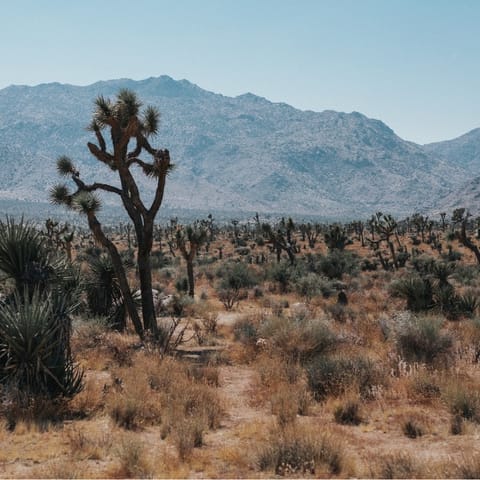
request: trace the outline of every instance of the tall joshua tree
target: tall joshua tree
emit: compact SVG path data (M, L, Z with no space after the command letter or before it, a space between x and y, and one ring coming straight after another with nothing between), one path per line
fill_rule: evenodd
M96 136L96 143L87 143L88 149L96 159L118 174L119 186L102 183L85 184L70 158L63 156L57 160L57 169L59 174L72 180L76 190L70 190L66 184L59 184L52 189L51 198L53 202L77 210L86 215L90 229L98 242L109 252L128 313L139 336L143 338L147 331L156 337L161 336L157 326L153 301L150 257L153 241L154 221L163 199L166 177L172 167L168 150L156 149L150 145L149 138L157 133L159 124L159 111L154 107L148 106L141 112L142 104L132 90L121 89L113 101L102 96L96 98L92 121L89 128ZM118 195L133 224L137 241L137 256L141 295L143 324L136 309L119 252L111 239L107 237L97 216L101 204L97 195L98 191ZM156 180L156 190L152 203L148 207L141 198L137 183L131 171L132 167L138 167L148 177ZM107 148L107 144L104 134L105 130L110 134L111 148ZM142 160L139 156L146 153L151 157L149 162ZM134 145L129 149L131 141Z

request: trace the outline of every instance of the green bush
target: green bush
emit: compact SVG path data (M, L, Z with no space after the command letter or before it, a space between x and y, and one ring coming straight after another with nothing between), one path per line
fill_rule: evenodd
M245 290L258 284L258 277L253 269L247 265L241 262L224 265L217 270L217 276L221 277L217 287L217 292L220 300L224 305L227 310L229 310L242 299L246 297Z
M335 290L335 287L331 280L325 277L312 272L310 272L303 276L297 277L294 282L294 287L296 292L307 300L311 300L315 296L321 295L326 298L332 295Z
M188 290L188 280L186 277L182 277L175 282L175 289L176 289L178 293L186 293Z
M235 322L233 329L234 336L235 340L247 344L255 344L259 337L258 328L258 322L254 318L250 317L243 317Z
M290 262L282 261L280 262L272 263L267 267L266 274L266 279L277 283L281 293L286 293L290 290L291 284L294 279L296 275L295 268L290 265Z
M341 280L344 274L348 274L352 275L358 272L359 268L359 260L357 255L352 252L335 250L333 250L325 256L319 256L315 265L315 269L316 273L322 274L331 279Z

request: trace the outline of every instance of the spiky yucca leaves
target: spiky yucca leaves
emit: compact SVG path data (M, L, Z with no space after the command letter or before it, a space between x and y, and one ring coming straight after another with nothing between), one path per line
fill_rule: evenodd
M428 278L424 278L417 276L412 276L398 280L391 285L391 293L407 300L407 309L416 312L427 310L434 306L433 293L431 282Z
M36 289L32 296L15 294L14 301L0 306L0 383L23 395L24 399L39 396L50 398L71 397L82 390L83 372L74 365L70 353L69 342L65 342L65 324L72 307L68 299L57 294L42 294Z
M0 221L0 272L3 273L4 279L8 279L13 283L13 287L21 294L25 291L31 294L35 287L41 291L56 285L61 285L63 291L68 284L68 290L74 289L78 281L78 272L67 262L65 258L48 250L46 238L33 226L22 220L18 222L11 218L7 218L5 222Z
M344 230L338 225L334 225L330 227L329 231L324 234L325 242L330 250L344 250L346 245L350 244L350 241Z
M119 330L123 330L126 325L126 317L127 313L121 289L110 257L104 253L99 256L94 256L87 259L89 270L86 280L86 288L88 307L92 314L105 317L112 327ZM125 263L125 268L128 269L132 265Z
M57 161L57 172L62 176L69 176L69 175L77 173L77 170L76 170L72 161L69 157L65 156L60 156Z

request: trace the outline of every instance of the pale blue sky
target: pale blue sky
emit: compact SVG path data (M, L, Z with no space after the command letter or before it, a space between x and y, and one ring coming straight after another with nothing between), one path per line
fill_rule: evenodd
M385 122L403 138L421 143L452 138L480 126L480 32L480 0L196 0L71 0L0 0L0 88L13 84L35 84L55 81L84 85L100 80L125 77L140 79L165 74L177 79L185 78L205 89L233 96L249 91L277 102L285 102L302 109L320 110L358 111Z

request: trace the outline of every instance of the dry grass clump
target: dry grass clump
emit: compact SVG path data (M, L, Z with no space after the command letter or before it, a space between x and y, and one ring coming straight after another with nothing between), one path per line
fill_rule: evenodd
M197 417L190 417L182 420L176 425L173 435L173 440L179 456L182 461L188 460L194 449L203 446L203 436L205 428L204 419Z
M138 345L138 337L124 332L122 333L112 330L103 318L99 317L95 317L91 319L76 319L72 339L72 349L76 354L80 360L83 367L87 369L100 370L111 368L128 366L132 366L132 358Z
M338 341L336 336L325 321L313 318L306 318L302 316L295 315L288 317L277 317L273 316L269 317L260 325L259 334L262 338L268 339L269 344L271 349L276 351L290 362L298 362L304 364L313 358L330 350L336 345Z
M357 390L363 398L367 398L372 395L372 391L375 387L385 384L386 380L385 372L372 360L365 356L351 356L344 354L338 354L334 356L321 356L317 357L306 366L308 381L311 390L315 398L319 401L325 399L329 395L337 396L349 391Z
M66 437L72 453L73 457L79 460L102 460L110 453L113 443L111 432L101 432L89 431L88 429L74 426L74 427L66 431Z
M414 459L411 455L405 452L396 452L380 457L377 465L372 468L371 476L376 478L397 479L421 478L425 475L422 467L418 461Z
M453 379L445 386L443 397L452 414L462 417L463 419L475 422L480 424L480 392L477 385L464 381Z
M396 340L398 350L406 360L416 362L422 362L430 364L438 360L442 360L451 353L453 342L452 336L448 333L442 332L443 319L429 316L421 316L419 317L412 317L401 326L398 331Z
M218 427L224 411L219 396L211 384L218 384L218 373L214 367L206 367L194 373L192 369L170 358L161 359L147 353L142 353L137 356L134 366L126 369L117 369L114 376L114 380L107 404L107 410L112 419L120 426L126 429L135 430L147 425L161 425L163 438L176 429L183 423L195 419L206 429L214 429Z
M339 405L335 408L334 414L334 418L337 423L344 425L351 425L355 426L360 424L363 420L360 411L360 404L358 401L349 399L346 402Z
M409 438L414 439L421 436L425 433L423 425L415 418L408 418L402 425L402 430L405 436Z
M272 414L277 415L277 419L280 425L284 425L294 421L297 415L305 416L309 414L310 409L313 399L308 387L305 376L304 370L298 363L286 361L283 357L273 354L265 353L260 355L254 365L257 373L255 384L253 386L253 402L257 405L270 404Z
M133 435L125 435L122 439L116 451L117 464L111 472L111 478L153 478L154 474L153 467L147 456L146 451L145 444Z
M86 476L84 471L83 473L81 464L65 459L58 459L36 468L31 473L31 478L54 479L70 479L85 478Z
M419 371L416 375L412 376L408 388L410 396L416 401L431 402L441 397L442 389L441 382L438 377L434 372L426 371Z
M480 478L480 455L476 452L471 452L468 455L464 453L459 459L454 460L450 460L447 465L445 465L443 469L447 475L452 478L472 479L476 479Z
M331 475L337 475L342 473L345 467L345 451L343 445L331 436L325 433L319 433L313 430L298 426L292 426L287 429L274 430L268 443L258 452L257 461L258 468L262 471L272 471L277 475L286 476L311 474L316 475L326 474Z

